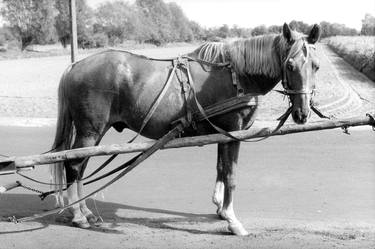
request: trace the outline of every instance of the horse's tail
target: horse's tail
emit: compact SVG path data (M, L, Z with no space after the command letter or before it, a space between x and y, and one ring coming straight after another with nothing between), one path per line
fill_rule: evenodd
M52 149L54 152L70 149L74 133L74 129L72 120L67 101L65 94L65 82L66 74L70 71L71 67L70 65L65 71L60 81L58 92L58 113L56 129L55 137ZM63 188L66 184L65 169L64 162L58 162L50 165L51 180L53 188L56 192L56 203L60 206L64 206L63 193L62 195Z

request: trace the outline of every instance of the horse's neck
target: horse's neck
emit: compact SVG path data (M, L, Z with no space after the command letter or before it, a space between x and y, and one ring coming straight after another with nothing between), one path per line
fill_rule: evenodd
M281 79L281 71L278 66L280 62L281 54L280 50L281 36L271 36L274 37L271 44L272 49L263 49L262 52L267 54L255 55L260 60L254 63L262 63L261 67L254 66L255 70L251 68L240 77L245 89L250 93L254 92L262 95L266 94L273 89L276 85ZM268 59L272 61L261 61L265 58L270 58ZM268 65L270 68L264 67L263 65Z
M274 78L268 77L270 76L258 75L247 75L245 76L240 76L239 80L240 80L242 85L244 88L246 93L257 93L261 95L265 95L266 94L273 89L280 80L281 79L280 77Z

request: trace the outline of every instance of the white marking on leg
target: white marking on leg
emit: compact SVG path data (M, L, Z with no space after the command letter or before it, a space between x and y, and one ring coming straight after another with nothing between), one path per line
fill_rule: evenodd
M84 200L79 203L80 209L83 215L85 216L89 223L95 223L99 220L98 219L87 206L86 201L87 200ZM79 199L82 199L84 196L83 186L83 182L82 181L78 181L77 186L77 190Z
M227 220L228 224L228 228L233 234L238 235L245 236L249 234L245 229L242 224L237 218L234 212L233 206L233 202L231 202L226 209L223 209L221 215Z
M73 220L72 218L73 225L76 225L84 228L88 226L84 224L86 223L88 224L86 217L82 214L80 207L81 206L77 203L78 204L74 204L70 209L73 215ZM68 198L68 205L79 200L78 196L77 183L75 182L69 186L67 190Z
M63 195L59 193L57 193L53 194L53 195L55 199L55 207L57 208L61 208L65 206L64 199Z
M212 198L213 203L217 206L218 209L217 210L218 215L220 215L223 206L224 194L224 183L221 181L217 181L215 185L215 186Z

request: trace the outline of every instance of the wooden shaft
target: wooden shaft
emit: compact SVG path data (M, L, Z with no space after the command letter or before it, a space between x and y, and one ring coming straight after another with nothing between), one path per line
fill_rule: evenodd
M48 164L62 161L94 156L131 153L144 151L151 147L156 142L152 141L147 142L105 145L82 148L38 155L6 158L3 162L15 161L14 162L16 168L28 167L34 165ZM369 116L361 117L347 119L312 122L304 125L297 125L293 124L289 125L285 125L275 132L273 132L274 127L254 128L253 127L248 130L246 130L231 132L232 135L242 139L258 138L270 136L276 136L288 134L337 128L368 125L375 125L374 119ZM183 147L202 146L217 143L225 143L233 140L232 139L221 134L208 135L175 139L165 144L162 149L178 148ZM0 161L0 171L2 167L2 160Z
M8 184L1 186L0 187L0 194L3 193L7 192L8 191L17 187L21 186L21 183L18 181L16 181L16 182Z

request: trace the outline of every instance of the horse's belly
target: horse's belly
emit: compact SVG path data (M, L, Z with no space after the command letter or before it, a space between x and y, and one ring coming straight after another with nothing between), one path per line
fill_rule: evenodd
M180 91L171 86L171 89L168 90L159 103L154 103L157 97L151 99L149 94L140 95L133 103L127 105L126 110L122 114L123 118L126 122L130 129L136 132L140 131L143 125L147 122L141 133L143 136L154 139L159 138L171 129L173 122L186 115L185 101L183 96ZM156 108L150 117L148 114L154 104Z

